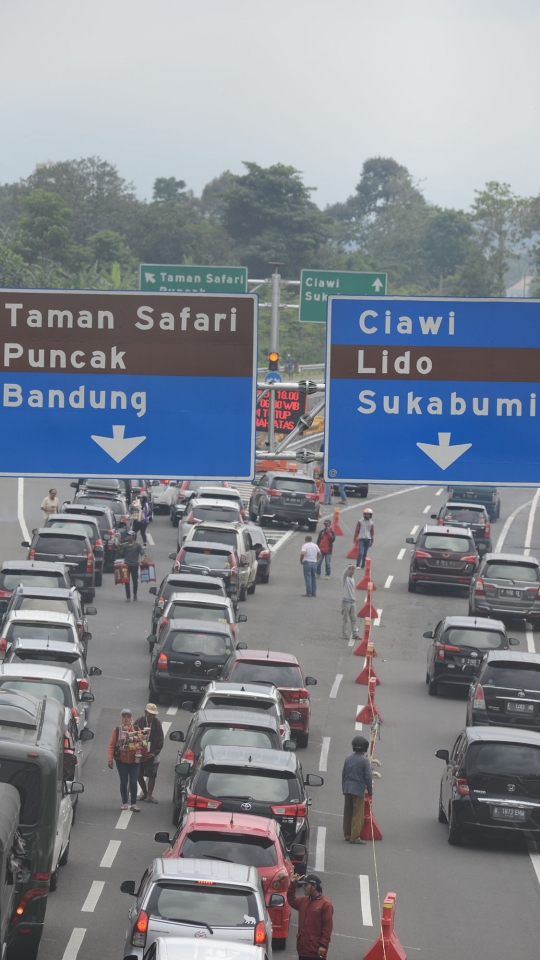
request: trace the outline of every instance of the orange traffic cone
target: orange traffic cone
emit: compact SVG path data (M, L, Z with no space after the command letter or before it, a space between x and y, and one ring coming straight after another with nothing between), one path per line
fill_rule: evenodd
M377 609L373 606L370 593L368 593L368 596L363 606L356 616L361 617L359 618L368 617L372 619L372 620L376 620L378 617Z
M407 960L407 956L404 949L396 935L394 929L394 918L396 903L396 894L391 892L387 894L383 903L383 910L381 920L381 934L375 942L364 955L364 960Z
M366 723L367 724L371 723L377 715L382 722L382 718L374 700L376 684L376 678L372 676L369 681L368 686L368 699L366 704L358 713L356 717L356 722Z
M371 624L371 620L369 617L365 619L364 633L359 643L353 652L353 655L358 656L365 656L367 651L367 645L370 639Z
M339 524L339 514L340 512L338 508L335 508L334 511L332 523L330 528L334 532L336 536L343 536L343 532Z
M375 676L376 685L380 685L380 680L372 665L373 655L373 645L370 640L367 645L366 656L366 661L362 670L354 682L363 685L368 685L371 678Z
M357 583L357 589L369 589L369 584L372 584L371 588L374 592L377 589L371 578L371 559L367 558L366 562L365 573L361 580Z
M353 540L353 544L350 550L347 554L347 559L356 560L358 552L358 540Z
M383 837L382 832L373 814L372 803L372 797L366 796L364 802L364 823L360 834L360 838L366 840L382 840Z

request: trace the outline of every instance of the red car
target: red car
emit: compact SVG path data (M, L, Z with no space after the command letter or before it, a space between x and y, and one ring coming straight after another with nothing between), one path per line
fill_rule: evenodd
M276 820L244 814L197 810L187 814L169 849L162 855L165 859L179 857L222 860L254 866L259 872L272 925L274 949L285 949L289 928L291 908L287 901L287 892L295 867L287 855L280 825ZM292 850L295 860L305 860L306 850L304 844L294 844ZM154 838L159 842L169 842L168 834L158 833Z
M317 684L317 680L309 676L303 678L299 663L296 657L288 653L265 650L236 649L224 665L221 679L238 683L269 682L277 686L284 702L285 711L292 732L295 736L298 746L307 747L309 739L309 727L311 711L308 687ZM290 716L299 712L300 719Z

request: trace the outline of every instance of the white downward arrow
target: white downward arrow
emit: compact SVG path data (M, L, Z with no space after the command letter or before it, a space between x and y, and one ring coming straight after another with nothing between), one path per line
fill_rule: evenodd
M450 445L451 433L438 433L438 444L417 443L416 445L444 471L473 445L471 443Z
M113 437L107 437L91 435L91 439L95 441L108 455L118 463L126 457L140 444L147 438L145 436L126 438L124 437L125 425L115 425L112 427L113 433Z
M375 289L377 293L384 285L383 283L379 278L376 278L372 285Z
M145 278L146 282L155 283L155 275L151 273L147 272L145 272Z

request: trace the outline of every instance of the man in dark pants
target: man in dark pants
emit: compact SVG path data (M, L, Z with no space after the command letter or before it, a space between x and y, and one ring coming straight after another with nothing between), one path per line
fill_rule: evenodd
M317 545L321 553L317 565L316 575L320 579L322 572L323 559L325 563L325 569L326 579L329 579L331 572L331 561L333 546L335 539L335 534L331 527L331 521L327 518L324 522L323 530L319 534L317 540Z
M364 823L364 798L367 789L368 796L372 796L372 773L370 761L366 754L369 747L369 742L364 736L358 735L352 739L353 753L348 755L345 760L342 772L342 790L344 797L343 830L345 840L353 844L363 844L367 843L359 837Z
M298 922L297 949L299 960L316 960L326 958L333 926L333 906L329 899L322 894L322 886L320 878L315 874L308 874L302 878L295 873L290 884L287 895L288 902L299 914ZM299 883L304 884L305 896L301 898L296 897L296 888Z
M133 531L128 534L128 541L120 549L120 557L125 560L128 567L130 578L133 584L134 601L137 601L139 570L140 559L144 554L143 546L136 541L136 535ZM126 602L130 602L130 580L125 584L126 598Z
M141 766L138 781L142 792L137 800L155 804L159 802L153 797L153 792L160 762L160 756L164 743L164 738L162 725L158 718L158 711L156 705L152 703L148 703L142 716L135 721L135 727L149 730L149 744L150 750L146 763ZM144 782L146 776L149 783Z

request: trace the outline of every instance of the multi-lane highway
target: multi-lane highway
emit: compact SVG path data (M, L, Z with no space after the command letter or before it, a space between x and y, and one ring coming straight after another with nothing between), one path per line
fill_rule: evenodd
M390 889L398 894L396 929L410 959L455 960L455 956L532 959L538 957L539 855L534 845L479 841L455 848L447 845L447 828L436 821L441 762L434 757L436 748L450 748L465 719L465 694L447 693L431 699L424 684L427 642L421 635L446 614L468 613L465 595L456 590L420 589L416 595L407 594L409 548L404 542L444 501L446 488L371 487L369 501L374 511L376 541L371 554L379 618L372 632L378 654L376 668L382 682L375 697L384 721L376 752L382 776L374 785L374 811L385 836L382 842L353 848L343 842L341 828L341 766L353 735L358 705L366 702L366 688L353 683L363 664L341 636L339 576L345 566L354 526L366 501L351 500L340 516L345 536L336 540L331 580L320 579L317 601L306 600L299 555L304 533L294 533L277 544L269 586L261 585L242 607L248 618L239 635L251 646L288 650L299 657L305 672L319 678L311 692L313 713L309 748L299 752L305 773L323 773L325 786L312 790L310 867L322 875L325 893L335 903L335 927L329 957L358 960L378 934L379 902ZM92 619L89 664L101 666L104 675L92 682L96 698L90 724L97 734L88 751L84 770L85 792L79 804L68 863L61 871L58 891L50 896L40 956L43 960L106 960L122 957L128 898L118 890L122 879L139 879L147 863L163 849L152 840L155 830L171 830L172 770L177 751L167 737L155 793L159 806L141 805L141 813L121 812L117 773L107 768L107 742L123 705L140 714L148 698L148 629L152 599L142 586L138 605L124 603L124 591L107 575L95 598L99 616ZM30 529L40 522L39 504L51 482L0 480L1 559L23 557L21 522ZM501 518L493 527L493 544L518 553L527 545L535 556L540 550L540 515L535 518L534 490L501 490ZM168 553L175 548L176 532L165 517L157 517L150 528L159 580L170 568ZM175 707L160 706L160 717L168 729L187 729L188 715ZM513 626L511 633L521 639L521 649L535 649L532 630ZM69 481L57 480L60 501L70 495ZM284 957L295 956L294 927Z

